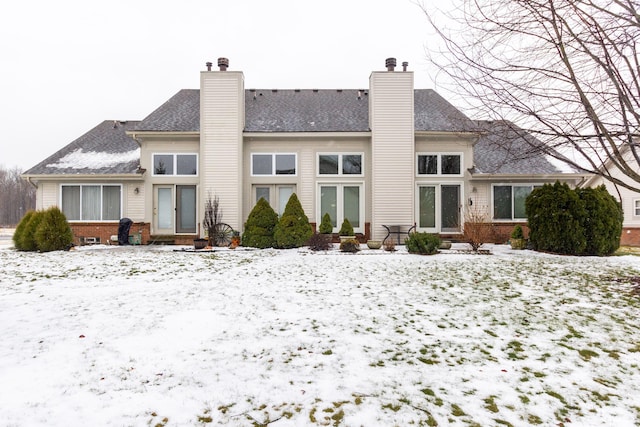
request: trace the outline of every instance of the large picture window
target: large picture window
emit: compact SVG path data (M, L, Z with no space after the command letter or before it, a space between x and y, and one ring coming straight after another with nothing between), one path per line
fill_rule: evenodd
M296 175L296 154L283 154L259 153L261 154L254 153L251 157L252 166L251 167L252 175L257 176L290 175Z
M363 155L358 153L354 154L318 154L318 175L363 175Z
M498 220L522 220L526 219L525 206L526 199L535 188L540 187L537 185L493 185L493 219Z
M153 154L153 175L168 175L189 176L198 175L198 154Z
M431 175L462 176L462 154L458 153L449 154L437 153L425 153L417 155L417 175Z
M122 215L121 210L121 185L114 185L86 184L88 185L62 185L61 192L61 202L62 210L69 221L116 221L120 219Z

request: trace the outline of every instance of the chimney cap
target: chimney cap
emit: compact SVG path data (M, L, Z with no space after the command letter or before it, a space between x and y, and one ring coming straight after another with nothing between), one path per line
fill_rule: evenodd
M392 57L385 59L385 65L387 69L387 71L394 71L396 64L396 58Z
M218 64L220 71L226 71L229 65L229 59L224 57L219 57L218 60L217 64Z

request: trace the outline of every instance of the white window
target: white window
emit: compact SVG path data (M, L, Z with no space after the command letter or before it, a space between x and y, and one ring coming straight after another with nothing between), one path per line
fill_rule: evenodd
M198 175L198 154L153 154L153 175L166 175L189 176Z
M463 176L463 168L462 153L421 153L417 155L417 175L424 176L432 175L437 176L441 175L450 176Z
M336 183L319 184L319 201L318 205L320 209L317 218L322 218L325 213L329 213L333 227L333 232L338 232L344 219L348 218L356 233L364 233L364 200L363 185L359 183L352 184L348 183L334 184Z
M318 175L328 176L329 175L344 175L363 176L363 154L361 153L336 154L332 153L322 153L318 155Z
M87 185L61 185L61 202L62 210L68 221L117 221L122 217L121 206L122 206L121 197L122 190L121 185L85 184Z
M541 186L528 184L520 185L509 185L497 184L493 186L492 196L493 200L493 219L498 220L522 220L526 219L525 206L526 199L534 189Z
M635 201L634 199L634 215L636 216L640 216L640 199L636 199Z
M260 153L253 153L251 157L251 170L253 176L293 175L296 175L296 162L297 164L296 154L282 154Z

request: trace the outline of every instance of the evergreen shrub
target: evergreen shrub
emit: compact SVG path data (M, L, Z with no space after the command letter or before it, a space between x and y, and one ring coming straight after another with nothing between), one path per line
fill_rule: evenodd
M620 239L622 231L623 213L620 203L611 195L607 191L605 185L594 188L576 189L579 198L584 202L587 214L583 219L583 227L586 239L586 247L583 252L585 255L595 255L599 256L612 254L620 247Z
M22 250L27 251L38 251L38 246L36 238L36 231L38 227L42 221L44 215L44 211L38 210L33 213L30 218L26 225L22 234L21 239Z
M274 231L275 247L283 249L300 247L304 245L313 234L313 229L297 197L295 192L290 197L283 213L276 226Z
M404 241L408 252L413 253L428 255L436 254L441 243L441 239L437 235L421 232L410 233L410 236Z
M15 230L13 237L14 245L16 249L21 251L25 250L23 240L25 232L26 227L32 216L34 215L35 211L29 210L22 218Z
M319 232L322 234L332 234L333 230L333 225L329 214L328 212L323 215L321 223L319 227Z
M339 235L342 236L354 236L354 230L348 218L344 218L343 223L342 221L341 227L339 231Z
M35 231L35 240L39 251L46 252L69 249L72 245L73 239L73 234L71 229L63 212L57 206L53 206L42 212L42 219L37 227Z
M260 198L248 216L245 226L245 230L242 236L242 244L247 247L264 248L268 248L273 247L275 243L274 236L274 230L278 221L278 216L271 206L264 198Z

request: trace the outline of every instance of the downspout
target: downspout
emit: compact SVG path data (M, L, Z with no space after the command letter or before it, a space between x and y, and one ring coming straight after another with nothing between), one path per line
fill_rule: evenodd
M32 185L36 190L38 189L38 185L33 182L32 183L32 179L31 177L27 177L26 179L28 183Z

